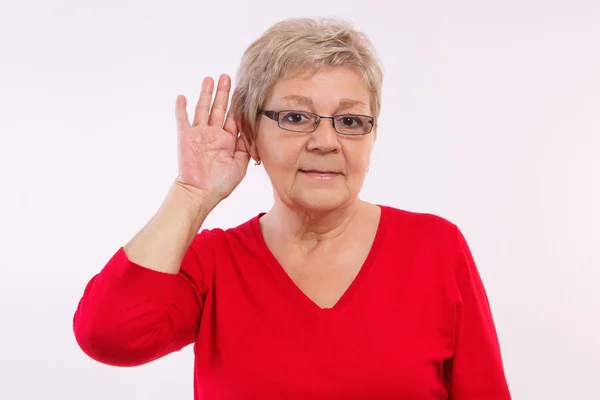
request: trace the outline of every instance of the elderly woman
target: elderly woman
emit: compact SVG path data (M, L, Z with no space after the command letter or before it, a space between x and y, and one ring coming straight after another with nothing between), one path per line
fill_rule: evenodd
M109 365L136 367L195 343L195 399L365 399L405 399L510 400L494 324L485 291L465 239L455 224L437 216L368 203L357 198L369 166L378 126L381 98L382 70L365 35L354 30L348 23L329 19L289 19L274 25L249 47L243 57L229 112L230 77L220 76L213 101L214 81L205 77L192 122L187 117L185 96L176 97L176 114L179 148L179 173L159 210L139 232L113 255L101 271L89 281L74 317L74 332L80 348L93 359ZM274 205L268 210L231 229L201 229L206 216L242 181L251 158L265 169L273 185Z

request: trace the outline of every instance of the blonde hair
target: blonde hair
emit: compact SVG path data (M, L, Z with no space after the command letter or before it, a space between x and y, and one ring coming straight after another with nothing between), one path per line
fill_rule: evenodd
M322 68L328 66L342 66L354 68L361 74L371 94L371 106L374 119L379 118L383 72L381 64L375 53L373 46L365 34L356 30L350 22L334 18L290 18L275 24L249 46L243 54L237 76L234 110L234 115L241 119L243 129L246 133L250 142L254 141L256 124L258 119L258 111L266 100L278 79L288 77L305 70Z

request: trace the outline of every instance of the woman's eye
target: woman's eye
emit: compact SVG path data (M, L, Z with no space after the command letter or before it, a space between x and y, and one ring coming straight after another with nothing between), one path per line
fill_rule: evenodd
M360 126L362 125L362 121L357 117L352 117L348 116L342 118L342 124L347 127L353 127Z
M301 123L308 119L307 118L305 115L297 113L291 113L286 115L286 119L288 122L295 123Z

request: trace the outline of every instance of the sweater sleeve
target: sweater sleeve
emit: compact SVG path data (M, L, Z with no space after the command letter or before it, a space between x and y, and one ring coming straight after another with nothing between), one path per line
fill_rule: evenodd
M197 235L185 255L178 274L170 274L153 270L131 262L122 247L115 253L101 271L88 282L73 318L73 328L76 340L83 352L93 359L105 364L117 366L135 366L144 364L179 350L195 341L206 289L203 281L204 271L211 262L211 249L203 244L206 231Z
M458 242L458 259L454 272L454 281L458 294L455 344L454 355L445 365L445 370L449 391L449 400L510 400L511 396L505 376L498 338L487 295L469 247L461 231L456 227Z

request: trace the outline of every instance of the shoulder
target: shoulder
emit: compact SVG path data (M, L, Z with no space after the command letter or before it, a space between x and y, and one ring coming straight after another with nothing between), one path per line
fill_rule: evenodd
M459 230L458 226L453 222L442 216L431 213L410 211L389 206L381 206L382 218L387 226L388 233L393 235L406 234L413 236L423 237L427 237L431 240L438 240L442 239L449 240L454 240Z
M389 251L424 255L448 262L454 263L457 257L459 257L466 246L466 242L458 226L452 221L442 216L431 213L410 211L388 206L382 206L382 224L385 240L385 247Z
M202 272L203 280L206 284L212 281L215 275L215 266L219 265L223 267L241 260L247 260L256 256L258 246L256 246L257 241L255 231L258 227L258 215L236 226L229 228L203 228L200 232L196 234L189 247L184 258L182 266L182 270L191 270L198 269Z
M382 207L382 217L387 220L385 229L383 250L387 258L403 260L403 268L408 268L417 276L424 277L423 280L433 284L438 283L444 287L444 292L454 299L458 299L456 288L456 270L465 264L465 254L470 255L468 246L457 224L444 217L431 213L409 211L390 207Z
M256 230L260 229L258 223L258 219L261 215L257 215L235 226L228 228L222 228L218 227L202 229L196 236L191 244L191 248L198 250L202 249L206 251L210 249L213 255L219 255L236 250L236 246L242 246L251 242L256 239Z
M382 217L386 219L385 235L388 249L398 249L405 252L427 254L427 257L435 259L440 264L448 263L454 266L474 262L470 247L462 231L456 223L439 215L429 213L408 211L387 206L382 206Z

